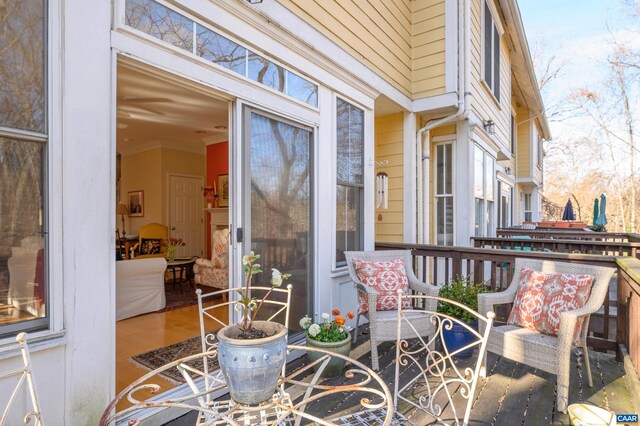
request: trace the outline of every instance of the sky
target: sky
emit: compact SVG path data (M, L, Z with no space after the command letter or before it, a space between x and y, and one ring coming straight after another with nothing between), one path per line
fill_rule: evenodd
M604 64L612 38L625 41L631 40L636 47L640 47L640 37L624 28L630 28L630 4L637 0L621 0L517 0L532 54L535 50L534 46L539 45L544 57L556 56L563 66L560 76L543 91L544 104L548 109L563 96L580 87L595 88L606 75ZM564 138L570 131L575 135L576 123L566 123L550 122L553 138ZM636 26L639 20L635 17Z

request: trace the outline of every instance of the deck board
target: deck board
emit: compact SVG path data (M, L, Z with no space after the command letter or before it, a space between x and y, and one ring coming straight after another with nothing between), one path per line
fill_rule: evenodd
M479 379L469 425L569 425L569 415L557 412L555 404L555 376L489 353L487 361L488 378ZM588 388L586 372L579 356L572 355L570 378L569 403L590 403L617 413L634 413L631 395L624 376L624 370L613 355L589 351L594 382L594 388ZM327 418L340 416L346 413L361 410L358 396L342 394L307 408ZM380 374L393 395L395 368L395 342L384 342L379 345ZM403 414L415 425L437 424L434 418L414 408L406 402L400 402L396 410ZM406 384L419 371L414 367L401 369L400 384ZM192 413L168 424L175 426L194 424ZM456 406L459 402L458 415L462 418L464 411L464 401L455 393L453 399ZM444 403L442 417L447 423L451 422L451 408ZM413 399L425 393L419 386L414 386L409 393ZM299 368L306 363L304 357L289 364L288 369ZM370 353L366 353L357 359L366 365L370 365ZM345 383L347 379L342 377L326 380L332 384Z

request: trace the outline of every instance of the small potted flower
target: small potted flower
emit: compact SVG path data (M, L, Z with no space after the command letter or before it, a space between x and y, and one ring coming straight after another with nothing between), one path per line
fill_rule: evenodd
M348 357L351 347L351 335L345 326L346 322L345 318L341 316L339 309L333 309L330 315L324 312L321 316L321 321L314 323L312 319L307 315L300 320L300 325L305 332L307 345L343 355ZM321 374L322 377L335 377L341 374L346 360L333 356ZM324 355L320 353L311 351L307 353L310 362L314 362ZM352 320L355 315L351 312L347 312L347 317ZM314 370L318 370L322 363L314 364Z
M437 312L460 321L458 322L454 321L451 327L443 326L442 333L444 342L449 352L452 353L472 343L476 337L467 327L477 330L478 324L477 318L464 309L454 304L440 301L437 308ZM485 283L475 283L470 276L464 276L458 275L450 282L442 286L439 291L439 296L459 303L464 305L475 311L478 311L478 294L490 292ZM473 353L473 348L469 348L455 354L453 358L463 359L471 357Z
M237 290L240 296L235 308L243 316L239 323L229 325L219 330L217 335L219 340L218 353L219 364L229 388L232 399L238 403L246 405L255 405L267 400L273 396L281 370L286 360L287 328L278 322L256 320L257 314L274 289L281 286L291 275L272 268L271 287L259 303L251 294L251 279L253 275L262 272L261 265L257 262L261 256L252 252L242 258L246 277L245 288Z
M186 245L182 239L178 238L170 238L163 241L163 245L166 249L166 256L167 260L171 262L175 260L175 252L177 248Z

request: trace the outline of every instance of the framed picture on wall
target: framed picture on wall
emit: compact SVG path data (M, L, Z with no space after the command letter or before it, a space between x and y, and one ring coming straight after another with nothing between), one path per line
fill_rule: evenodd
M144 216L144 190L138 190L136 191L132 191L128 192L128 201L129 217L140 217Z
M218 175L218 186L220 193L219 207L227 207L229 204L229 180L228 174L223 175Z

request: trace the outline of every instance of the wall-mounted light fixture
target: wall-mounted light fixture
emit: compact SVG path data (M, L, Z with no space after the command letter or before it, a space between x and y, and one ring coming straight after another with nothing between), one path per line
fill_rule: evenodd
M510 167L505 167L504 171L506 175L511 175L512 170L511 169Z
M494 121L489 119L490 120L485 120L483 121L483 125L484 129L488 134L493 135L495 134L495 125Z

